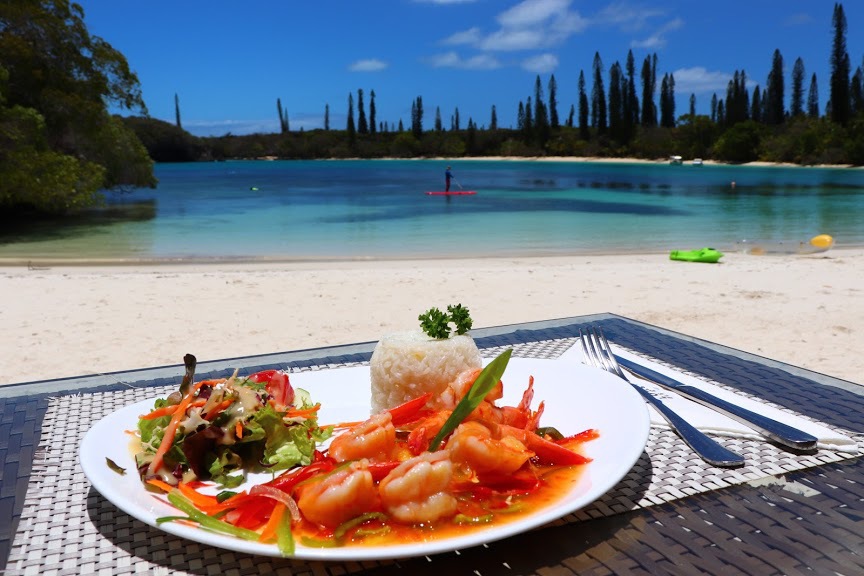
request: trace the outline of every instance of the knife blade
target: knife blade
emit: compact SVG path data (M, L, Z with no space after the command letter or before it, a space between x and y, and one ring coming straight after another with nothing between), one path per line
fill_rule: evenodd
M747 426L774 441L785 446L800 450L809 450L815 448L818 440L815 436L793 427L749 410L717 397L694 386L682 383L668 376L620 356L614 355L620 366L640 377L655 383L662 387L673 391L689 399L719 412Z

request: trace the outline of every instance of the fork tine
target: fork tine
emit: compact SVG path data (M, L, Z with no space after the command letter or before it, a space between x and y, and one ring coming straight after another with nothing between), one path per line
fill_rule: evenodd
M595 367L603 369L606 369L596 349L593 341L589 332L580 328L579 330L580 340L585 357L588 362Z
M595 366L624 378L625 376L622 370L618 364L611 350L611 346L599 326L589 325L585 330L579 329L580 340L584 354L589 362Z
M593 326L589 329L598 351L598 356L602 359L604 367L607 371L614 373L620 377L624 377L623 371L618 364L613 354L609 343L599 326Z

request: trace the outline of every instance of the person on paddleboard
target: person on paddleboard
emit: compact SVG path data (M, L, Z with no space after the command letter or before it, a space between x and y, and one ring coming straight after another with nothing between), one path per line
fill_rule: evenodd
M445 172L445 191L449 193L451 182L451 180L453 177L450 166L447 166L447 168Z

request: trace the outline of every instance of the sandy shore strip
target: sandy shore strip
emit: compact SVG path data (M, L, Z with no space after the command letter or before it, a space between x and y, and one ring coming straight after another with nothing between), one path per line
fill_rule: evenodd
M430 307L461 303L470 309L477 328L606 312L610 312L864 385L864 358L858 352L864 339L864 249L835 249L813 256L756 256L732 253L715 265L670 261L667 254L647 254L405 261L185 264L180 265L0 267L0 291L6 304L0 310L0 360L5 370L4 384L76 376L181 363L183 354L191 351L202 361L376 340L389 331L415 328L417 316Z

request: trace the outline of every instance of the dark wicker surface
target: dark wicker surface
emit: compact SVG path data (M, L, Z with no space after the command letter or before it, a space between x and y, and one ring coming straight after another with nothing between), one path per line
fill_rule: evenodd
M196 574L319 573L335 574L365 570L371 573L498 574L739 574L864 574L864 466L860 458L828 464L750 484L732 486L633 511L541 529L486 546L427 558L368 564L304 564L238 555L230 566L202 545L201 560L181 566L184 572ZM670 334L639 323L605 315L598 318L611 341L724 384L790 408L807 407L807 414L828 424L859 434L864 428L864 395L854 387L832 382L814 373L811 378L773 363ZM0 557L5 565L28 483L48 397L34 384L27 395L1 398L4 419L0 423L0 451L4 464L0 481ZM477 331L477 346L488 348L574 338L586 317L546 323ZM129 551L157 565L173 568L172 551L185 543L148 527L140 535L140 548ZM368 361L371 344L343 355L338 348L292 360L289 352L278 366L309 367L320 365L324 356L329 364ZM102 506L113 506L91 489L87 500L92 522L98 525ZM83 392L126 389L126 383L96 386ZM146 380L148 386L177 384L174 377ZM135 526L112 525L99 532L120 534ZM252 357L244 367L249 370L272 367L274 362L258 364ZM111 559L88 567L111 574ZM101 383L122 380L122 375L102 379ZM58 573L80 573L60 567Z

